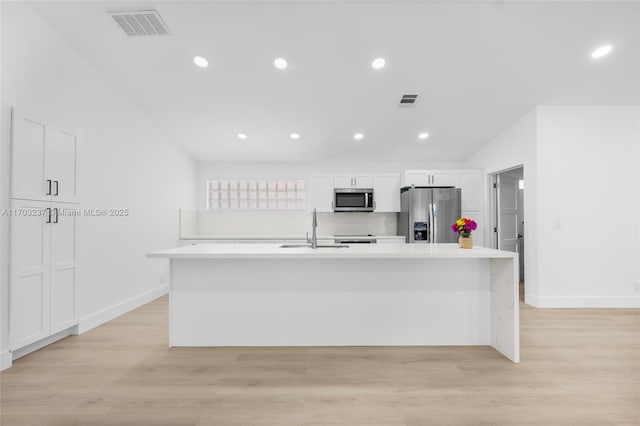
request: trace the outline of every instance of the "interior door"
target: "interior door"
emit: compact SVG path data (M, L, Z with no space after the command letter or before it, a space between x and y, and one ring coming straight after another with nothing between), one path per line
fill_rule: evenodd
M508 251L517 252L518 236L518 178L511 176L502 174L497 176L498 221L498 249Z
M51 228L51 277L50 281L51 333L55 333L74 325L76 317L75 289L76 283L76 222L77 216L68 204L52 203L53 208Z
M44 123L28 115L22 114L20 110L12 109L12 139L11 156L12 160L11 198L38 200L50 200L50 195L46 195L50 189L45 170L45 146L47 127Z
M46 179L52 179L52 200L55 202L67 202L72 203L77 202L78 198L77 176L78 172L77 168L78 136L71 133L50 127L47 134L46 155L46 167L49 177Z
M49 269L50 261L50 202L24 200L14 200L11 204L12 209L10 243L11 251L10 270L10 329L9 333L10 349L16 349L32 343L49 334L49 287L50 273Z

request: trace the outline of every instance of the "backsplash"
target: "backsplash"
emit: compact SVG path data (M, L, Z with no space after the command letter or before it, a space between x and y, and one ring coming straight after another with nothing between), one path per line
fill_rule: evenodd
M182 209L180 213L180 238L185 239L207 236L215 237L238 236L297 236L304 237L306 232L311 233L312 214L306 211L298 210L292 211L284 210L280 211L272 210L257 211L253 210L190 210ZM396 235L397 227L396 213L318 213L318 235L353 234Z

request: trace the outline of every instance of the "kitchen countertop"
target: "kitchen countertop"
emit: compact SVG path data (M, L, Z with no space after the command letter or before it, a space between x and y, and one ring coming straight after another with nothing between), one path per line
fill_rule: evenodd
M306 236L302 235L245 235L228 235L224 236L218 235L188 235L180 237L181 240L304 240ZM359 238L382 239L401 239L405 237L396 235L376 235L372 236L366 235L354 235L347 238ZM332 240L337 237L334 235L317 235L318 240ZM339 237L345 238L344 234Z
M374 258L389 259L452 258L461 259L465 258L470 259L515 258L517 253L478 247L471 249L460 249L457 244L385 244L381 245L359 244L353 244L346 248L321 248L317 249L305 248L281 248L279 244L198 244L147 253L147 258L196 259L225 259L229 258L250 259L306 259L313 258L328 259L370 259Z

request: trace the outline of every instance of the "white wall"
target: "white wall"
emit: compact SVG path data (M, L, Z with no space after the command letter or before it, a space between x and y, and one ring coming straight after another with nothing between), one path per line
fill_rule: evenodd
M529 303L533 303L531 295L536 294L538 278L537 273L537 247L538 243L537 232L537 169L537 110L534 109L509 126L485 145L468 159L465 167L470 168L484 169L487 175L519 166L523 166L525 183L524 200L525 269L526 278L525 293L525 300ZM492 206L489 188L487 186L485 196L485 216L488 220L485 220L485 245L489 247L493 233L491 228ZM487 179L489 185L491 180Z
M542 307L639 307L640 300L636 285L640 280L640 253L635 225L640 220L638 178L640 133L637 106L580 106L550 107L544 106L535 109L503 131L469 159L466 166L481 168L491 173L523 164L525 184L525 246L526 302ZM621 222L628 220L632 228L627 232Z
M83 136L83 145L80 157L81 170L80 183L82 208L129 208L130 216L126 218L80 218L78 226L78 312L87 328L105 319L118 310L100 312L116 306L132 306L143 295L157 294L166 289L164 282L168 269L166 262L145 260L145 252L177 245L178 236L178 208L195 208L195 162L183 152L109 81L81 57L25 5L18 2L2 2L2 56L1 141L2 181L0 202L3 208L8 208L9 194L10 107L14 105L45 121L81 131ZM7 349L8 221L4 216L1 223L1 319L0 351Z
M640 279L637 266L640 261L639 241L636 230L640 217L638 190L640 123L638 119L638 107L627 106L538 107L538 162L539 168L538 251L538 305L545 306L640 306L640 296L633 287Z
M435 162L429 163L412 161L409 157L406 162L399 163L393 162L377 162L369 160L355 161L311 162L220 162L201 162L197 164L197 209L206 209L206 181L218 179L286 179L305 178L308 185L310 176L314 173L349 172L359 172L363 173L374 172L384 173L389 172L400 173L405 170L420 169L458 169L464 166L464 162Z

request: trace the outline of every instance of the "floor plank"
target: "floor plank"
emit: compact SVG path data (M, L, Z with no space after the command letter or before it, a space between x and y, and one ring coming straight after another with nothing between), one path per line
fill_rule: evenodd
M266 348L167 348L167 300L166 296L80 336L72 336L16 361L11 369L0 373L0 424L5 425L117 425L194 426L217 425L443 425L537 425L541 424L640 425L640 311L636 309L534 309L521 303L521 364L513 364L489 347L354 347Z

